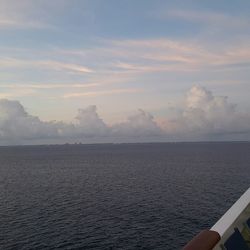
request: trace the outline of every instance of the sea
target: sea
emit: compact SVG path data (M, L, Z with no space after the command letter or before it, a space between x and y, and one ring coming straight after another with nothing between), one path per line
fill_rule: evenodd
M129 144L62 145L0 147L0 250L87 249L109 250L113 249L130 250L138 249L159 250L171 250L180 249L195 235L201 230L210 228L241 195L250 185L250 142L200 142L196 143L163 143Z

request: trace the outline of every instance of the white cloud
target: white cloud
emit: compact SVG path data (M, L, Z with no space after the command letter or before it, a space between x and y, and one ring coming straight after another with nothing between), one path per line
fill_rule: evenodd
M197 129L203 131L207 133L219 132L223 132L228 126L229 123L231 127L235 120L238 119L238 114L236 111L236 106L228 102L228 98L224 96L215 96L209 91L204 88L197 86L195 86L187 93L186 108L183 113L183 116L186 121L186 124L194 130ZM241 122L240 120L237 122Z
M64 62L49 60L36 60L20 59L8 57L3 57L1 58L0 59L0 66L3 68L10 68L14 69L18 68L39 69L53 70L58 71L66 71L72 73L76 73L80 74L91 73L94 71L88 67L79 64L75 64Z
M77 129L78 133L82 133L87 135L96 136L100 135L104 135L109 132L107 131L109 130L107 126L104 122L99 116L97 112L97 109L95 105L92 105L84 109L79 109L76 118L77 122L75 128Z
M112 131L114 135L123 136L132 136L136 137L141 136L153 136L161 134L161 130L157 124L154 120L154 117L149 113L141 109L139 109L136 114L132 115L128 117L127 121L124 122L113 126Z
M209 139L210 136L230 134L244 133L249 134L250 130L250 115L242 113L237 110L237 106L233 104L228 101L228 97L224 96L216 96L210 91L203 87L195 85L187 93L183 108L179 114L175 119L171 120L166 120L162 124L163 129L169 133L173 133L191 137L196 138L196 136L202 136L205 138Z
M28 114L25 110L23 106L17 101L13 101L2 99L0 102L0 140L14 141L31 140L41 138L47 138L51 136L53 137L56 136L57 131L54 123L43 122L37 117Z
M226 96L217 96L205 88L200 86L193 86L187 93L183 102L183 106L176 114L175 118L161 118L161 122L153 117L153 115L141 109L134 114L128 117L126 121L117 124L109 125L104 122L97 112L96 106L92 105L84 109L79 109L74 121L70 123L52 121L48 122L41 121L38 117L28 114L22 105L17 101L12 101L4 99L0 99L0 144L20 144L24 143L29 144L41 142L44 143L71 142L75 141L82 142L124 142L128 141L132 142L145 141L166 141L167 139L176 140L209 140L232 139L243 138L238 136L239 134L243 135L245 139L250 138L250 115L239 112L236 105L230 103Z
M63 98L71 98L88 97L93 97L105 95L119 94L124 93L137 93L142 91L143 90L133 88L129 88L127 89L114 89L102 91L94 91L80 92L68 93L64 95L63 94Z

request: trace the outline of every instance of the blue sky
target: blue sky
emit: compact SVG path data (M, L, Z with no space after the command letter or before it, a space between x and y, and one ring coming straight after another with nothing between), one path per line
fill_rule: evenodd
M205 96L211 92L217 106L219 97L227 97L227 104L237 104L237 109L233 111L235 115L248 119L250 108L249 94L250 90L249 78L250 60L250 2L246 0L234 1L212 1L120 0L56 0L52 1L44 0L33 1L29 0L0 0L0 98L19 102L30 116L38 116L41 122L48 122L52 120L61 121L68 124L74 123L78 108L94 112L110 128L126 123L136 114L142 115L138 109L153 116L153 120L161 129L163 124L178 120L179 134L186 134L196 126L187 125L185 113L190 107L187 103L187 95L194 94L193 98L201 95L210 102L204 104L206 122L199 125L203 134L209 136L216 131L207 130L208 125L218 129L219 120L211 120L211 115L205 107L213 105ZM9 115L9 104L3 103L2 112L7 113L0 118L0 130ZM233 121L232 130L237 130L237 134L245 133L249 128L237 127ZM168 127L167 134L173 139L176 135L176 130L170 132ZM229 129L220 125L220 133ZM96 105L98 109L87 109ZM187 139L193 140L196 136Z

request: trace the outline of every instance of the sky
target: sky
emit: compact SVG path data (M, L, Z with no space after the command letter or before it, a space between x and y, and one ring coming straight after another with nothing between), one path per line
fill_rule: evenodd
M18 0L0 0L0 145L61 143L136 142L250 140L250 134L250 1L246 0L233 1L229 0L179 1L159 0Z

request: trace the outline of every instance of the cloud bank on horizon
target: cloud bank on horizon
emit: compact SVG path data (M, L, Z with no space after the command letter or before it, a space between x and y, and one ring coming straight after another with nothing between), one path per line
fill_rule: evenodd
M235 104L230 103L226 96L219 96L215 95L210 91L203 87L195 85L186 93L181 110L177 108L174 118L162 117L156 120L153 115L144 110L140 109L135 113L122 122L110 125L106 124L97 112L97 108L94 104L83 109L79 109L74 121L70 123L59 121L46 122L26 112L25 109L20 102L11 100L3 99L0 100L0 145L23 144L42 144L76 142L86 143L105 142L120 142L185 141L189 140L193 141L206 140L227 140L237 139L240 133L244 139L250 139L250 115L240 112Z

